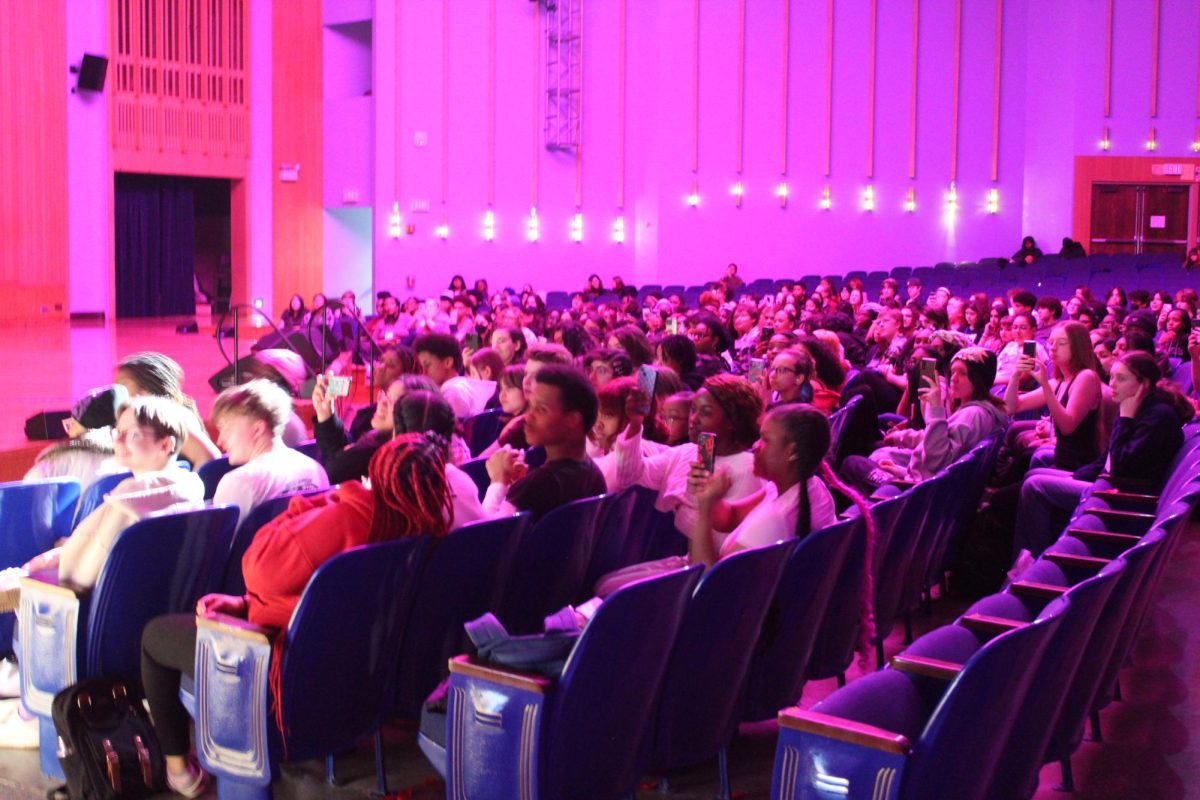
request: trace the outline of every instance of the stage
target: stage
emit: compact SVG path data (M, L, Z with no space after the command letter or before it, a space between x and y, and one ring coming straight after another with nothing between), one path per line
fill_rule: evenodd
M207 417L216 395L208 383L209 378L226 365L211 329L193 334L178 334L175 327L194 320L192 316L99 322L79 321L68 324L9 326L0 329L0 361L9 376L6 380L3 421L0 425L0 480L19 480L38 454L50 442L29 442L24 436L24 420L41 410L67 410L89 389L111 383L115 365L127 354L142 350L160 351L178 361L185 371L185 392L193 397L203 417ZM243 326L239 340L240 355L245 356L259 335L271 331L265 327L257 330ZM223 339L228 355L233 358L233 337Z

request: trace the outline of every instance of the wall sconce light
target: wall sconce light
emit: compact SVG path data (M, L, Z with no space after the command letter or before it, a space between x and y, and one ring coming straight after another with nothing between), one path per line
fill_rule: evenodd
M1099 143L1099 148L1103 151L1107 151L1111 148L1111 143L1108 126L1104 126L1102 138Z
M618 216L614 222L612 233L612 240L616 243L623 244L625 240L625 222L623 216Z
M781 207L786 209L789 191L788 185L785 181L781 181L778 185L775 191L775 194L779 201Z
M529 242L537 242L539 237L539 222L537 212L535 207L531 207L526 227L526 237Z
M873 212L875 209L875 193L872 184L865 187L862 200L862 209L867 212Z
M581 243L583 239L583 214L578 212L572 217L570 234L573 241L577 243Z
M988 190L986 197L986 210L988 214L998 214L999 210L999 197L997 188L992 188Z
M254 309L261 310L263 307L264 303L263 299L260 297L254 299L253 303Z
M490 242L494 240L495 230L495 216L493 211L489 209L485 213L483 219L483 224L482 233L484 240Z
M826 185L823 189L819 203L819 209L827 211L831 209L831 195L830 186Z
M741 207L744 190L744 187L740 179L734 183L731 192L735 201L735 206L739 208Z
M697 184L693 181L690 192L685 199L687 205L694 208L699 206L700 202L700 196L699 196Z
M915 192L915 188L909 187L907 192L903 207L906 213L914 213L916 209Z
M401 238L403 234L404 230L402 226L402 221L397 200L395 201L389 218L389 234L391 238Z
M443 215L441 222L435 229L435 235L442 240L447 240L449 235L449 228L445 216Z
M1156 127L1150 126L1149 136L1145 144L1145 148L1149 151L1154 152L1157 148L1157 144Z
M946 194L943 216L943 222L948 227L954 227L959 207L957 190L953 181L952 181Z

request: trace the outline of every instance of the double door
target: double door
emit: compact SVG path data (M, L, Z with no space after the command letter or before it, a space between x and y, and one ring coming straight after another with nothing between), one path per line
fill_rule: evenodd
M1172 253L1182 259L1186 252L1188 240L1189 191L1187 185L1123 184L1095 183L1092 188L1090 253Z

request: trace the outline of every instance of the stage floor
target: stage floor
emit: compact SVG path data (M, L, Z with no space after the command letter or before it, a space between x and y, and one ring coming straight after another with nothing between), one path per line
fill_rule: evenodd
M207 416L216 395L208 384L208 379L226 365L212 333L178 334L175 327L194 318L162 318L3 327L0 331L0 361L8 371L0 434L0 480L19 478L46 442L27 442L24 433L24 420L41 410L66 410L89 389L111 383L115 364L128 354L142 350L160 351L179 361L185 372L185 392L194 398L202 415ZM257 337L247 335L244 328L239 344L243 357ZM233 339L225 337L226 351L233 357Z

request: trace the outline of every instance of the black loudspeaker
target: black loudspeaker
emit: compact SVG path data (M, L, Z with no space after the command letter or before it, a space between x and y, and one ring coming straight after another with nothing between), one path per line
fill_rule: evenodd
M228 365L210 378L209 383L213 390L218 393L235 385L235 369L233 365ZM238 360L241 382L245 383L257 376L260 369L259 361L253 356L247 356Z
M251 348L252 352L258 352L267 349L291 349L298 353L310 369L317 372L322 369L320 349L323 340L325 350L326 364L335 360L341 348L328 328L314 326L311 340L306 330L292 330L281 336L273 332L262 338Z
M43 411L32 416L25 421L25 434L27 439L35 441L66 439L67 435L62 423L71 417L71 411Z
M103 90L105 82L108 61L106 57L88 54L84 54L79 69L77 85L78 90L99 92Z

